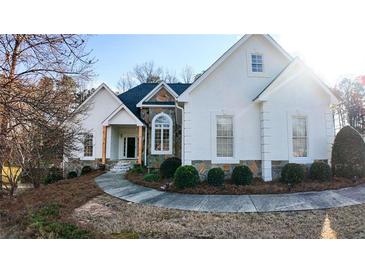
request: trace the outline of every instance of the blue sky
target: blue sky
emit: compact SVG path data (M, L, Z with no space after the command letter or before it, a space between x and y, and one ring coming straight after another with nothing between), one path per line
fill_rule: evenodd
M93 50L92 54L98 61L95 65L94 69L98 75L92 85L97 85L102 82L107 83L111 88L115 88L120 75L133 69L135 65L148 61L154 61L157 66L161 66L175 72L178 77L183 67L189 65L193 68L195 73L197 73L205 69L210 65L231 46L235 43L240 36L234 35L98 35L89 37L88 47Z
M116 89L118 80L122 74L132 70L135 65L148 61L154 61L157 66L161 66L175 72L178 77L184 65L190 65L196 74L206 69L243 35L96 35L89 37L88 46L92 51L92 55L98 60L94 68L97 76L91 84L93 88L104 82L112 88ZM312 34L298 33L289 35L272 35L292 56L298 56L303 60L325 81L332 87L342 76L356 76L365 74L365 51L363 51L363 43L359 43L354 36L339 40L337 36L327 36Z

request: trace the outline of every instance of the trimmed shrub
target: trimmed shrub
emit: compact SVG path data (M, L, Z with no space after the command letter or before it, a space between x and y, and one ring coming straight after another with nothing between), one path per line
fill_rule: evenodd
M339 131L335 139L334 144L332 150L332 155L331 160L332 172L334 176L350 178L351 179L355 177L363 177L365 174L365 144L360 134L353 128L349 126L346 126Z
M216 186L222 186L224 183L224 171L220 168L214 168L210 169L207 175L207 181L209 185Z
M135 164L137 165L134 165L132 169L131 168L130 172L138 174L143 174L145 170L142 165L141 165Z
M76 178L77 176L77 172L73 171L70 171L67 176L68 179Z
M329 165L327 163L323 162L314 162L310 167L309 173L309 177L313 180L325 181L330 180L331 176L331 169Z
M180 189L189 187L193 187L197 185L199 182L199 175L197 170L196 170L194 166L189 165L185 166L182 166L178 167L175 173L174 178L174 183L176 187Z
M244 165L242 166L238 166L234 168L232 174L231 178L234 183L238 185L247 185L251 183L253 178L253 174L249 167Z
M54 167L53 167L49 169L48 173L45 178L44 180L44 184L46 185L51 184L57 181L64 179L62 174L62 170L58 168Z
M160 166L160 173L162 178L172 178L174 175L177 168L181 166L181 159L180 159L176 157L172 157L163 161L161 165Z
M150 173L148 174L146 174L143 179L148 182L158 182L160 180L160 176L158 174Z
M302 182L305 176L305 171L302 165L293 163L288 163L282 168L281 175L281 180L285 183L289 185L293 185Z
M152 171L151 169L149 173L153 174L160 175L160 171L157 169L152 169Z
M93 169L89 166L84 166L81 170L81 175L80 173L81 177L83 175L85 175L91 172L92 170Z

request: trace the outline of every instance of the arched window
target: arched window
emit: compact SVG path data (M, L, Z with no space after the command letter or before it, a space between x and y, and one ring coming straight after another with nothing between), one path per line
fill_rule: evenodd
M168 115L164 113L160 113L153 118L152 123L152 144L151 146L152 150L152 154L172 154L172 127L173 127L172 123L172 119Z

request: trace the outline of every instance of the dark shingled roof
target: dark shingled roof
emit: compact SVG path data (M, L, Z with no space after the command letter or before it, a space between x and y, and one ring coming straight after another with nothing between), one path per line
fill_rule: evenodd
M131 111L139 118L140 118L140 109L135 106L150 92L160 83L143 83L117 96L119 97L119 98L129 109ZM175 83L167 83L167 84L175 93L179 95L183 93L191 84Z

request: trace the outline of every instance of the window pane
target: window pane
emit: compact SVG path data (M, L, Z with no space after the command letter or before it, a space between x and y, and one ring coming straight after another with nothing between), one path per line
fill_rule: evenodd
M217 157L233 157L233 117L229 116L217 116Z
M262 55L254 54L252 54L251 57L251 68L252 72L263 72L263 60Z
M294 139L293 140L293 151L294 157L307 157L307 142L306 138L296 138Z
M169 129L164 129L163 132L163 149L164 151L168 151L169 149Z
M155 123L168 124L169 124L169 120L167 116L165 115L161 115L163 116L159 116L155 121Z
M84 155L85 157L89 157L93 155L93 135L91 134L87 134L85 135L84 144Z
M172 129L172 125L171 120L167 114L161 113L154 121L154 122L153 126L155 130L156 131L152 133L154 136L154 150L162 152L163 151L169 151L171 147L170 138L171 131Z
M292 131L293 137L293 156L296 157L307 157L307 122L306 117L293 117L292 122L292 127L293 133Z
M155 129L155 150L161 150L161 129Z

